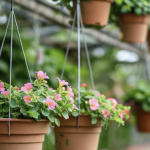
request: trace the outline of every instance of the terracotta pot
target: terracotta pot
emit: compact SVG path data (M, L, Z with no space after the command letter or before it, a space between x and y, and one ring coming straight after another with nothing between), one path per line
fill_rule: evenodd
M143 132L150 132L150 112L146 112L140 107L142 106L135 106L135 112L136 116L137 126L138 131Z
M54 128L56 141L56 150L97 150L101 131L101 127L99 124L95 125L91 125L91 118L90 120L89 116L81 116L80 119L80 123L78 129L77 126L77 119L78 118L70 116L68 120L66 120L62 118L60 118L61 125L60 127L56 127Z
M82 0L80 1L81 5L81 9L83 22L85 25L94 25L103 26L107 25L110 11L111 3L115 0ZM72 6L74 6L73 10L75 10L76 6L76 4L77 0L74 0L74 5Z
M2 119L4 118L0 119L0 150L42 150L42 142L43 144L45 134L48 132L49 126L49 121L47 120L42 120L39 122L35 121L31 119L11 119L11 136L8 135L9 130L8 129L8 119Z
M121 40L125 42L136 43L142 43L146 41L148 28L149 19L149 15L142 15L138 16L134 14L123 14L118 17L118 21L121 31Z

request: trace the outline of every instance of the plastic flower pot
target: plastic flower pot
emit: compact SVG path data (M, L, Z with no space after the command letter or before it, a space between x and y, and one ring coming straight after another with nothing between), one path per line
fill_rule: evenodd
M77 122L78 118L70 116L68 120L63 119L65 118L60 118L60 127L56 127L54 128L56 141L56 150L97 150L101 131L101 127L99 124L93 125L91 124L91 120L89 116L80 115L80 121L78 129L77 126Z
M134 14L123 14L118 16L118 21L121 31L121 40L125 42L136 43L142 43L146 41L148 28L149 19L149 15L142 15L138 16Z
M143 132L150 132L150 112L147 112L143 110L141 106L135 106L134 110L135 109L136 118L137 122L137 127L138 131Z
M35 121L31 119L11 119L11 125L10 123L11 129L11 134L9 137L8 132L9 132L8 125L8 119L3 118L1 119L0 120L0 150L42 150L42 142L43 144L45 134L48 132L49 126L49 121L47 120L42 120L39 122Z
M82 0L80 1L81 5L81 9L83 22L85 25L94 25L103 26L107 25L110 11L111 5L111 3L115 0ZM74 2L74 6L73 10L75 10L76 6L76 4L77 0L72 1Z

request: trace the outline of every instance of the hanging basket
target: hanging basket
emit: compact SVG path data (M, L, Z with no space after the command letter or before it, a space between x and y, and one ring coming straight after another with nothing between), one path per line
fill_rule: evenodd
M92 126L90 117L85 115L81 115L80 118L80 123L78 129L77 126L77 122L78 118L74 117L69 117L69 119L67 120L60 118L61 125L60 127L56 127L54 128L56 141L56 150L97 150L101 131L101 127L99 124L99 122L97 125L93 125Z
M148 28L149 19L149 15L142 15L138 16L134 14L124 14L119 16L118 17L118 21L121 31L121 40L125 42L136 43L142 43L146 41Z
M135 111L137 122L137 128L139 132L150 132L150 112L147 112L143 110L141 106L135 106Z
M31 119L11 119L11 136L8 135L8 123L9 123L8 119L0 119L0 150L42 150L42 142L43 144L45 134L48 133L49 125L49 121L44 119L39 122L35 121Z
M112 4L113 0L82 0L80 1L81 5L80 3L81 7L81 10L83 22L86 25L92 25L103 26L107 25L110 11L111 6L111 2ZM73 10L75 10L76 4L77 1L75 0L72 2L74 3L73 6L74 6Z

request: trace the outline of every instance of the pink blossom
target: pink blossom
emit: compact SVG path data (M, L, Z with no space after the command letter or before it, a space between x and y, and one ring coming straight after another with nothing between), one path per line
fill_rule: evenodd
M123 110L120 110L119 115L122 119L124 119L124 115Z
M99 92L94 95L96 96L101 96L101 94Z
M53 88L49 88L49 90L53 90Z
M74 94L72 90L71 86L67 86L67 91L69 91L69 96L73 98L74 98Z
M0 82L0 91L4 91L5 90L4 85L4 83L2 82Z
M56 109L55 108L55 106L58 104L53 101L55 100L51 100L48 96L47 99L45 102L48 106L50 110Z
M68 85L68 82L65 82L65 80L60 80L57 76L56 78L58 79L59 83L59 88L60 88L64 85Z
M87 85L88 84L84 83L80 86L82 87L86 87Z
M25 95L24 97L24 101L27 103L30 103L32 100L30 96L29 95Z
M49 79L49 77L45 75L47 74L42 71L38 71L37 73L36 71L37 77L37 79L42 79L40 80Z
M97 110L99 106L98 101L97 99L93 98L94 99L89 99L90 109L93 110Z
M76 105L73 104L72 108L75 109L77 109Z
M130 111L131 110L127 109L125 111L128 116L130 112Z
M62 99L61 100L61 95L59 94L54 94L54 96L56 100L57 101L61 101Z
M89 90L89 92L94 92L94 90Z
M28 91L30 91L33 87L31 83L26 83L28 84L24 84L24 87L21 87L21 90L25 92Z
M1 94L8 96L10 92L8 91L2 91Z
M16 86L15 85L15 90L19 90L20 89Z
M109 111L105 109L101 111L103 112L102 113L105 118L109 117L110 115L110 111Z
M114 108L115 108L117 104L117 100L113 98L110 98L106 100L110 100L113 107Z

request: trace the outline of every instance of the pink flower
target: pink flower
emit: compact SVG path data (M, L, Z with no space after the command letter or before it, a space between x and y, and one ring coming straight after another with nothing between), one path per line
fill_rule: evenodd
M110 115L110 111L109 111L105 109L101 111L103 112L102 113L105 118L109 117Z
M94 92L94 90L89 90L89 92Z
M10 92L8 91L2 91L1 94L8 96Z
M49 90L53 90L53 88L49 88Z
M76 105L73 104L72 108L75 109L77 109Z
M113 98L110 98L106 100L110 100L113 107L114 108L115 108L117 104L117 100Z
M4 85L4 83L2 82L0 82L0 91L4 91L5 90Z
M16 86L15 85L15 90L19 90L20 89Z
M74 102L74 100L72 98L71 101L69 104L73 104Z
M87 85L88 84L84 83L80 86L82 87L86 87Z
M124 115L123 110L120 110L119 115L122 119L124 119Z
M29 95L25 95L24 97L24 101L27 103L30 103L32 100L30 96Z
M53 101L55 100L52 100L47 97L47 100L45 102L48 106L50 110L52 110L56 108L54 107L58 104Z
M67 91L69 91L69 96L73 98L74 98L74 92L73 94L71 86L67 86Z
M31 83L26 83L28 84L24 84L24 87L21 87L21 90L25 92L28 91L30 91L33 87Z
M57 101L61 101L62 99L61 100L61 95L59 94L54 94L54 96L56 100Z
M126 109L125 112L128 116L130 114L130 110L128 109Z
M89 99L90 108L91 110L95 110L98 109L99 106L98 101L97 99L93 98L94 99Z
M101 96L101 94L99 92L94 95L96 96Z
M59 88L60 88L64 85L68 85L68 82L64 82L66 81L64 80L61 81L57 76L56 78L58 79L59 83Z
M49 77L45 75L47 74L42 71L39 71L34 73L38 74L37 75L37 79L42 79L40 80L49 79Z

